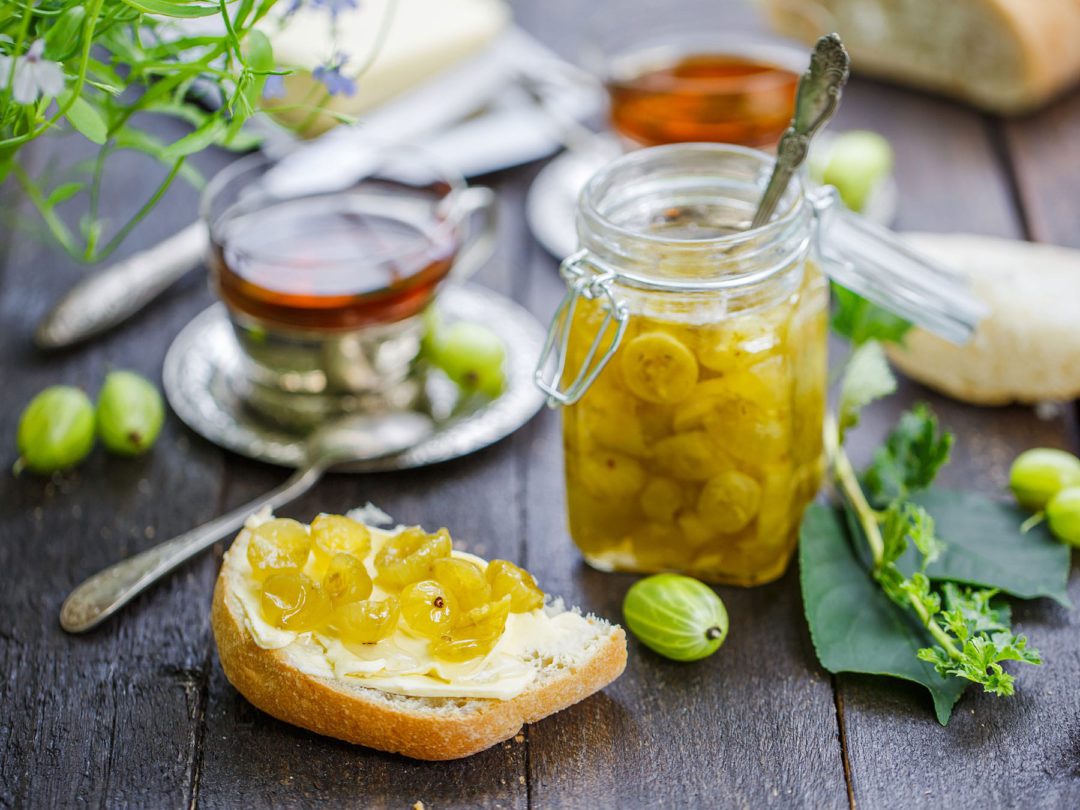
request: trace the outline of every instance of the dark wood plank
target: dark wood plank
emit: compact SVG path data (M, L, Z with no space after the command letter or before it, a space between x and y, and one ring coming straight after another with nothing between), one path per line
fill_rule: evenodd
M301 806L319 803L359 803L366 807L407 807L420 800L428 807L526 807L527 801L524 741L511 741L460 762L424 763L352 746L289 727L255 710L226 682L215 657L200 765L199 804L208 807L233 807L239 804ZM401 522L448 527L459 545L484 556L521 560L523 478L519 471L520 445L513 437L467 458L424 469L387 474L331 476L283 513L306 521L320 511L346 510L371 500ZM527 244L522 210L524 185L521 174L510 172L488 179L500 193L500 236L497 257L478 274L478 281L512 296L520 285L523 245ZM229 504L240 504L280 481L282 471L234 458L229 459Z
M71 383L95 395L108 368L132 368L157 381L165 349L175 333L206 301L205 285L187 281L123 331L80 350L46 356L34 351L29 340L34 324L48 305L85 270L52 248L20 232L9 231L9 247L0 277L0 365L8 371L0 411L0 435L7 437L0 486L0 566L6 574L0 601L7 620L0 641L5 677L0 688L0 804L45 807L108 803L140 806L186 806L189 800L195 738L200 720L206 672L207 607L213 564L205 559L139 601L118 621L85 638L69 637L60 630L56 611L70 588L96 570L213 515L220 506L221 452L190 441L177 419L168 416L159 444L148 456L134 460L111 457L99 448L79 469L50 480L26 474L17 479L8 474L19 412L32 395L49 384ZM108 199L117 220L157 183L160 173L141 159L124 157L114 164L116 183ZM177 214L194 211L196 190L178 183L146 226L122 248L126 253L152 243L182 224ZM42 144L36 158L81 159L92 153L86 145L70 140ZM163 129L171 138L183 134L180 126ZM207 155L204 166L221 160Z
M1023 205L1030 239L1073 247L1080 247L1080 230L1077 226L1080 215L1080 100L1080 93L1074 93L1037 115L1004 124L1005 141L1012 162L1018 193Z
M1001 700L970 689L958 704L951 723L944 729L934 721L928 695L920 688L894 680L846 675L837 678L842 704L854 801L865 806L1015 806L1032 801L1041 806L1075 806L1080 796L1075 760L1080 717L1070 691L1078 676L1075 615L1045 600L1016 606L1016 624L1045 655L1044 667L1018 669L1018 695ZM1023 236L1022 217L1013 205L1008 173L995 146L996 137L983 117L952 105L895 89L860 83L853 86L841 123L866 125L885 133L896 146L901 193L900 228ZM862 463L894 423L901 410L918 401L929 401L946 428L958 434L954 460L941 476L943 485L1001 495L1006 487L1008 467L1017 453L1031 446L1067 446L1071 415L1039 420L1029 408L975 408L940 397L913 383L903 382L899 394L869 409L863 426L851 437L855 457ZM1074 576L1069 590L1073 599L1080 598L1080 582ZM1071 206L1075 212L1078 199L1074 188Z

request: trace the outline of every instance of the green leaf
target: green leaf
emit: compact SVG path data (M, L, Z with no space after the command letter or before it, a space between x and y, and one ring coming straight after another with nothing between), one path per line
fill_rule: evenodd
M889 367L883 348L879 342L871 340L856 348L847 362L841 388L839 411L839 428L841 437L849 429L858 425L861 410L870 403L894 392L897 386L896 380Z
M60 185L53 189L47 198L46 203L51 207L59 205L79 193L86 185L81 182L69 182Z
M75 98L64 115L75 129L90 141L99 145L104 144L108 137L108 126L98 111L87 100L80 96ZM66 94L61 101L61 106L67 104L71 94Z
M805 612L814 646L822 666L830 672L852 672L896 677L924 685L932 695L937 720L943 725L947 724L953 707L968 685L963 679L942 677L931 663L919 659L919 650L931 646L932 640L928 633L887 597L856 557L843 520L836 509L814 503L807 509L800 532L800 574Z
M123 0L124 3L131 7L148 14L177 18L196 18L214 15L220 13L220 6L216 4L209 5L196 2L185 2L185 0Z
M160 139L132 127L124 127L115 134L114 142L118 148L134 150L148 155L168 166L172 166L175 161L164 158L165 145ZM189 161L184 163L180 170L180 176L193 186L200 189L205 184L205 179L199 171Z
M172 160L199 152L215 143L225 131L227 123L219 117L214 117L209 119L192 132L165 147L161 157L165 160Z
M912 500L924 508L934 520L937 536L944 546L938 558L927 566L926 573L931 580L940 581L946 580L986 588L993 588L1023 599L1047 597L1066 607L1071 606L1067 586L1071 560L1069 547L1057 541L1044 525L1022 534L1019 527L1028 514L1012 504L998 502L976 493L940 489L936 487L914 496ZM896 563L908 575L919 568L915 549L909 549Z
M904 413L882 447L876 449L871 465L864 475L868 497L880 507L896 499L928 487L933 481L941 467L949 460L954 437L948 433L939 433L936 417L924 403Z
M857 346L871 340L900 343L912 327L911 323L881 307L868 301L856 293L833 282L832 287L834 310L831 327L837 334L848 339Z

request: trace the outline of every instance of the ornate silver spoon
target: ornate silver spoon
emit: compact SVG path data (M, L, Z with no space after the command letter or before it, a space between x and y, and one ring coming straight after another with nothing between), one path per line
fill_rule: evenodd
M225 535L240 528L248 516L266 506L276 510L308 491L332 466L389 455L411 447L433 431L431 418L415 412L403 412L378 416L362 416L350 417L331 423L312 434L305 444L305 463L286 482L263 496L203 525L111 566L90 577L70 593L60 609L60 624L68 633L81 633L94 628L143 591L180 565L208 548Z
M834 33L822 37L816 42L808 71L801 76L797 90L794 115L790 125L780 140L773 172L751 224L752 228L760 227L768 222L795 172L806 159L811 139L833 116L840 103L842 92L850 73L850 60L839 36Z

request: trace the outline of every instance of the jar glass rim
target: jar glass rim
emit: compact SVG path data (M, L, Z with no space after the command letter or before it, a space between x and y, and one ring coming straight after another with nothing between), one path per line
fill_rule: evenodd
M794 235L802 236L793 252L808 249L810 239L809 224L812 208L807 202L805 185L799 173L793 177L781 200L779 212L765 225L728 234L703 237L674 237L625 226L606 215L602 209L605 194L615 178L625 173L645 173L650 165L660 165L680 156L742 159L750 168L756 164L760 177L756 184L762 193L775 158L763 151L737 145L710 143L679 143L637 150L620 157L595 173L586 184L579 197L578 212L584 228L603 237L631 243L646 251L679 250L690 252L732 252L754 244L773 245ZM764 281L790 263L782 263L743 273L730 273L710 278L678 279L649 277L621 268L611 270L618 278L645 288L679 290L707 290L743 287Z

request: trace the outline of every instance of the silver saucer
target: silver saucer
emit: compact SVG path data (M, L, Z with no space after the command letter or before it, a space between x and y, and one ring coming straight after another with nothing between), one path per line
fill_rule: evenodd
M603 166L603 162L590 155L567 150L551 160L536 176L528 192L526 206L526 218L531 231L539 243L555 257L561 260L577 250L576 207L581 190L592 175ZM887 227L895 220L898 208L898 189L894 178L888 177L872 194L863 213L863 217ZM617 154L618 142L613 136L597 136L610 144L613 153Z
M506 348L507 385L504 394L492 401L458 403L457 388L440 374L431 374L426 388L437 430L425 440L400 454L344 466L343 470L361 472L410 469L453 459L476 451L512 433L532 418L542 407L545 399L533 382L533 368L543 346L546 330L531 313L502 295L477 285L446 286L440 293L437 304L445 319L479 321L499 335ZM302 464L303 438L264 423L245 406L236 393L234 383L242 358L223 304L217 303L198 315L179 334L166 354L163 371L164 392L175 413L193 430L215 444L257 460L294 468Z

